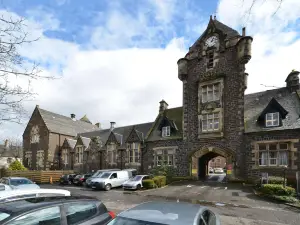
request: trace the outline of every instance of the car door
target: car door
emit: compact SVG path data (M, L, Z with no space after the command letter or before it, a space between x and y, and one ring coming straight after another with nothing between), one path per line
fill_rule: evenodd
M110 183L112 187L117 187L118 185L118 177L117 173L112 173L110 177Z
M4 224L6 225L37 225L35 224L44 225L66 225L63 218L61 214L60 206L58 204L57 206L53 206L40 209L26 213L23 214L17 217L12 219L9 221Z

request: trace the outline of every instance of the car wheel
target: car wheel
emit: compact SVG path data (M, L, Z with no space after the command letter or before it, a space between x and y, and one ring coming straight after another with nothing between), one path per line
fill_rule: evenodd
M141 189L141 185L139 183L137 186L137 190L140 190Z
M105 190L108 191L111 189L111 184L107 184L106 186L105 184Z

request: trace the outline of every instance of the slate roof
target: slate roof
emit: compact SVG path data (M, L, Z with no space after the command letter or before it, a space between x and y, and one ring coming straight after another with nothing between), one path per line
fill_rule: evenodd
M154 124L147 138L147 141L151 141L162 140L172 139L176 138L177 139L182 137L182 126L183 112L183 108L181 107L178 107L174 108L166 109L163 114L159 115L154 123ZM170 122L173 127L177 128L177 132L176 135L172 135L168 137L162 137L161 134L160 130L158 128L160 125L164 116Z
M76 144L77 140L68 138L66 138L66 139L68 143L70 148L73 149L74 149L74 148Z
M54 132L56 133L63 134L71 136L75 136L79 133L92 131L99 130L99 128L95 125L79 120L73 120L69 117L58 114L39 108L38 109L46 125L50 132Z
M138 134L144 137L146 137L147 134L152 126L153 122L148 122L150 123L147 123L132 125L120 127L117 127L113 129L115 136L120 143L124 146L125 142L134 126L137 131L138 131ZM81 135L83 137L91 138L92 137L98 136L104 145L106 142L110 134L111 130L109 129L104 129L102 130L95 131L82 133L78 134Z
M247 133L254 132L279 130L294 129L300 129L300 121L299 117L300 113L300 104L299 97L297 93L290 93L288 89L284 87L285 88L274 89L256 93L245 95L245 109L244 113L245 117L245 132ZM266 128L258 125L256 121L260 115L264 110L272 99L273 97L288 113L285 119L282 120L282 126L278 127Z

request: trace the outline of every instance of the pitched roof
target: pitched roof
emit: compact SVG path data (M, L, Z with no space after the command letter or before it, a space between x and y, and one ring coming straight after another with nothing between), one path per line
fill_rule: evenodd
M288 89L284 87L285 88L281 88L245 95L245 108L244 112L245 122L245 133L264 131L282 130L289 129L300 129L300 121L299 117L300 113L300 104L299 97L297 93L290 93ZM282 126L279 127L265 128L261 126L257 123L257 119L268 105L273 98L288 112L285 119L282 120Z
M150 129L153 123L151 122L149 123L147 123L132 125L121 127L117 127L113 129L114 134L118 141L123 145L126 143L124 143L133 127L139 132L145 137ZM111 130L109 129L102 129L104 130L100 130L89 132L81 133L79 134L83 137L87 137L89 138L98 136L102 142L104 144L105 144L111 132Z
M66 142L67 141L70 148L73 149L74 149L74 148L76 144L77 140L72 139L68 138L66 138Z
M92 131L99 130L97 126L90 123L79 120L72 120L72 118L68 117L55 113L39 108L38 107L39 112L45 123L50 132L54 132L56 133L63 134L71 136L75 136L79 133Z
M86 115L85 115L79 120L85 122L92 124Z
M174 108L167 109L162 113L164 114L159 114L154 123L147 137L146 136L148 142L149 141L163 140L176 138L177 139L182 137L182 127L183 111L183 107L178 107ZM163 119L167 119L169 121L170 125L176 129L176 134L168 137L162 137L159 128L161 123Z

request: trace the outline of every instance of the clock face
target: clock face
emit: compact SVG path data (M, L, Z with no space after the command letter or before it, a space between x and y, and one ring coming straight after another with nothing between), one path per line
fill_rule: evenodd
M211 47L215 45L218 41L218 38L216 36L212 36L208 38L205 43L206 46Z

